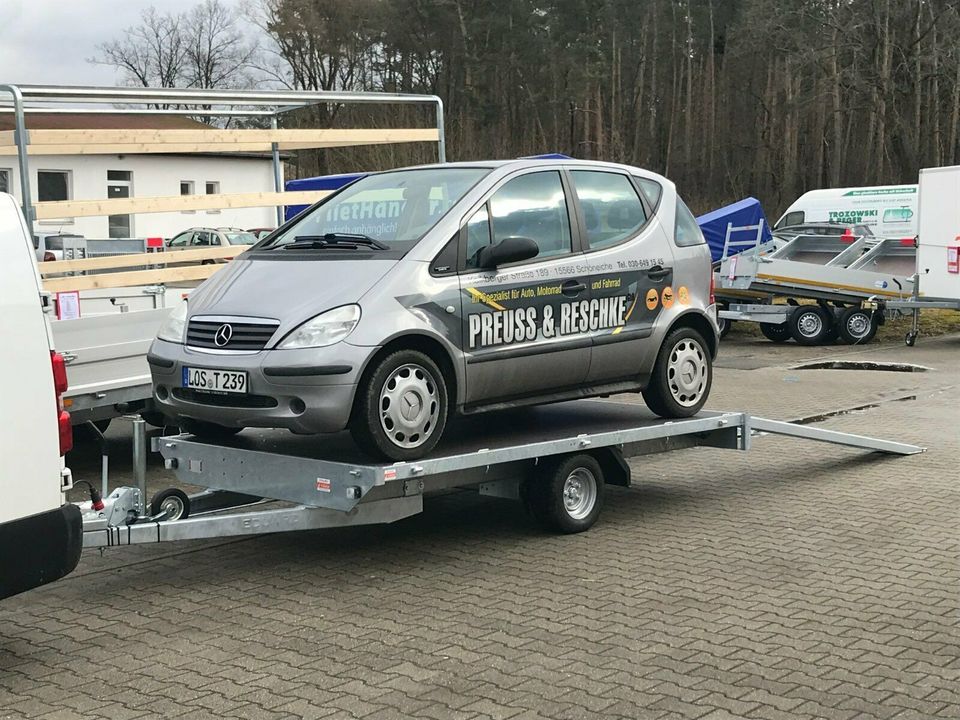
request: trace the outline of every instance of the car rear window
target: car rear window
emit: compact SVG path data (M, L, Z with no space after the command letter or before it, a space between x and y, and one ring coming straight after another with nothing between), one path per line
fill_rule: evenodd
M703 234L692 213L678 195L676 203L676 217L674 237L675 243L678 247L687 247L696 245L705 244L705 240Z

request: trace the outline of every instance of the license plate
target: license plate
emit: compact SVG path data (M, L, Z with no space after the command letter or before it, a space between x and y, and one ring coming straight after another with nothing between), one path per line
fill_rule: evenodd
M214 392L243 394L247 393L247 373L242 371L235 371L220 369L182 367L182 387L187 388Z

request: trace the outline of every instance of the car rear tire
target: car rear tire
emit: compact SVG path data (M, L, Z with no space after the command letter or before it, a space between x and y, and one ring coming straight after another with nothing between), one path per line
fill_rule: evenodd
M855 307L845 309L840 315L838 323L838 331L841 339L848 344L855 345L869 343L875 335L878 329L878 323L874 312Z
M681 327L669 333L661 346L649 383L642 393L647 406L657 415L667 418L679 418L693 416L702 408L708 397L712 383L712 359L702 336L693 328Z
M552 531L569 534L583 532L593 526L599 516L603 505L605 484L601 466L593 456L588 454L579 454L565 457L537 469L537 474L527 482L526 499L529 510L542 525Z
M447 421L449 394L443 374L435 362L424 353L413 350L399 350L384 357L367 373L358 390L350 430L355 441L366 454L393 461L405 461L419 458L430 452L441 438Z
M787 341L791 338L791 334L789 324L785 322L780 324L766 323L760 323L760 332L769 340L776 343L782 343Z
M791 336L799 344L807 346L823 345L831 341L831 332L834 325L832 313L818 305L803 305L797 307L790 315L788 321Z
M182 431L193 435L202 440L219 440L228 438L233 436L240 432L244 428L223 426L218 424L187 418L180 418L177 423Z

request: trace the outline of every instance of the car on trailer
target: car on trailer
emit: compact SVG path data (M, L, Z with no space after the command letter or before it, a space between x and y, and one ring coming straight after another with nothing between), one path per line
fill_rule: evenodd
M372 456L408 461L426 455L441 438L449 416L623 392L642 392L647 405L661 417L676 418L696 415L708 397L718 340L709 250L694 218L667 178L636 168L601 162L523 160L444 164L368 174L322 200L199 287L168 319L148 354L158 406L181 427L201 437L225 436L249 427L286 428L301 434L332 433L349 427L358 444Z

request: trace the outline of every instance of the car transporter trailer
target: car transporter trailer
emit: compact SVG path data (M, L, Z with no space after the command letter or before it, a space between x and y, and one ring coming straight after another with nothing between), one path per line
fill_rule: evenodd
M459 419L433 455L417 461L382 464L365 460L343 434L325 437L299 437L284 431L250 429L227 441L205 442L186 434L153 438L154 448L182 483L208 488L193 497L173 488L159 492L146 508L143 468L139 474L140 487L115 488L99 512L85 502L84 547L100 547L305 530L393 522L422 512L424 494L456 488L476 490L482 495L525 500L534 515L554 531L573 532L589 529L601 510L604 484L630 486L628 458L693 447L749 450L755 435L772 434L839 444L897 456L924 452L921 447L803 425L755 417L743 412L702 412L691 418L671 421L653 417L642 404L604 400L580 400ZM282 507L264 507L273 500L288 504Z

